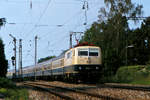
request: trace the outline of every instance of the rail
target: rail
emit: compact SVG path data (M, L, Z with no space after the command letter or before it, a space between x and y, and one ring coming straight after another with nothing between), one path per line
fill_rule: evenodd
M94 94L80 90L76 89L69 88L56 86L51 85L47 84L35 83L23 83L26 85L31 85L37 88L44 90L45 89L47 91L48 91L53 94L62 98L66 100L76 100L73 98L68 96L62 95L62 94L57 92L53 92L55 88L55 90L57 90L62 89L60 90L68 91L81 94L86 95L93 97L99 98L103 100L124 100L122 99L115 98L113 97L100 95L98 94ZM41 87L42 86L46 87L45 88ZM53 88L53 90L51 89L49 88Z

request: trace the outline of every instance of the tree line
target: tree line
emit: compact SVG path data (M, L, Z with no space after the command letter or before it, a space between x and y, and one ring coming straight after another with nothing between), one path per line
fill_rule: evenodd
M0 77L6 77L7 70L8 66L8 62L5 57L4 46L2 39L0 37ZM5 18L0 18L0 28L4 25L6 21Z
M102 48L102 53L103 69L102 74L106 76L114 75L119 67L121 66L130 65L134 65L138 64L141 65L146 64L150 64L150 17L148 17L144 20L140 24L138 19L136 17L142 16L144 12L142 11L143 6L138 4L132 3L131 0L104 0L106 7L100 8L99 13L99 17L98 15L99 20L93 23L90 28L88 28L85 32L85 33L80 42L87 42L92 43ZM133 20L134 24L139 24L139 27L135 29L131 29L128 24ZM135 19L130 21L129 21L130 17Z

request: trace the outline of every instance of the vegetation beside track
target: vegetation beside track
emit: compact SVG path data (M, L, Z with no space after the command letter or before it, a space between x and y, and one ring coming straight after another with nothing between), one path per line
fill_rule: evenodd
M5 78L0 78L0 94L2 97L0 98L5 98L5 100L28 100L28 91L26 89L19 87L16 86L15 83L12 82L12 81Z
M137 84L150 85L150 65L137 65L135 66L128 66L120 67L117 72L115 76L114 75L113 80L115 80L117 82L122 83Z

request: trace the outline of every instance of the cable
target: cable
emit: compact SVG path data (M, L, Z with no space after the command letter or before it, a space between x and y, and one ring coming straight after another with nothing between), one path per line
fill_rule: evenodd
M72 16L61 25L63 26L70 22L74 17L74 16L79 15L82 13L82 10L79 11ZM49 33L54 33L56 28L51 32L49 32L42 36L40 37L45 37L41 39L44 39L48 37L46 35ZM58 32L57 31L57 33L58 33Z
M68 20L63 24L60 26L64 26L67 22L69 22L70 19ZM80 12L79 11L79 13L80 13ZM77 12L77 14L78 14L78 13ZM74 17L74 16L73 15L73 17ZM47 35L47 34L46 33L46 35ZM42 37L43 37L43 36L42 35ZM44 35L44 37L45 37L45 36Z
M55 41L57 43L59 42L58 40L60 40L61 39L63 41L65 40L65 38L68 38L69 37L68 32L64 32L68 34L66 34L59 38L57 41ZM67 24L74 19L72 18L64 22L62 25L62 27L61 28L64 28L64 26L66 26L66 24ZM42 38L41 38L43 40L44 38L48 38L47 34L48 35L48 33L51 33L49 32L44 35L42 34L42 36L41 36ZM38 25L38 22L34 25L35 28L37 28L37 26L36 25ZM76 28L82 26L82 25L79 25L79 26L77 25L75 26ZM25 39L28 39L28 37L31 37L28 34L25 34L28 35ZM39 17L39 18L41 20L44 15L44 14L43 15L41 15L41 18ZM54 31L52 33L58 33L58 31L55 32L55 29L57 29L55 28ZM46 11L43 11L43 13L45 13ZM63 32L65 31L68 31L68 30L64 30ZM24 25L22 29L24 29ZM35 29L31 30L34 31ZM31 47L32 49L34 46ZM48 26L51 27L51 25ZM61 45L58 45L56 47ZM61 41L60 43L62 43ZM82 14L82 11L81 11ZM42 27L42 26L39 26ZM32 52L32 51L29 51ZM39 21L39 22L41 22ZM43 38L43 37L45 37ZM31 49L31 50L33 50ZM48 8L48 7L47 7ZM46 9L46 8L45 9ZM78 14L79 15L79 14ZM76 16L76 15L75 15ZM73 16L74 17L74 16ZM81 19L80 19L81 20ZM79 22L79 21L78 22ZM63 25L64 24L64 25ZM60 28L60 27L59 27ZM67 28L67 27L66 27Z
M78 25L76 28L79 27ZM64 40L64 39L65 38L61 39ZM66 22L67 22L67 21L66 20ZM61 31L61 33L62 33L62 32ZM68 36L69 36L69 35L68 34ZM59 40L60 40L60 39L59 38ZM61 41L61 43L62 43L62 42ZM55 43L54 42L54 44L55 44Z
M31 33L37 28L35 26L39 24L37 23L39 23L41 19L44 15L47 10L47 8L48 8L50 3L51 3L52 0L49 0L48 3L43 11L43 12L38 19L38 21L30 31L28 32L29 34L25 34L27 35L24 37L29 37L29 35Z
M34 32L34 28L35 29L37 24L38 24L45 13L49 5L52 0L49 0L48 3L43 11L43 12L40 16L37 23L35 25L31 30L29 33L32 33L33 30Z

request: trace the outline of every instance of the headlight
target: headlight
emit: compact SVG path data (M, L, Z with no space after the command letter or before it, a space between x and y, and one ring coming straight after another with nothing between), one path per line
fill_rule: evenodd
M82 67L78 67L80 71L82 68Z
M99 68L100 67L96 67L97 71Z

